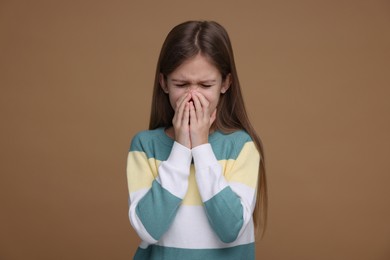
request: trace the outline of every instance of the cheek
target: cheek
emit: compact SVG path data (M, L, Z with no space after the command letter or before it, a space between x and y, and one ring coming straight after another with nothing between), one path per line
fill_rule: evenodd
M210 109L211 113L214 112L214 111L218 105L218 99L216 99L212 104L211 102Z
M210 112L213 112L217 106L219 101L219 97L220 97L219 93L212 93L212 95L207 95L205 96L208 101L209 101L210 105Z
M169 97L170 103L173 109L175 110L176 108L176 104L178 100L182 95L181 95L177 93L172 93L174 94L170 94Z
M175 106L177 99L175 97L171 96L169 96L170 103L172 108L175 110L176 104Z

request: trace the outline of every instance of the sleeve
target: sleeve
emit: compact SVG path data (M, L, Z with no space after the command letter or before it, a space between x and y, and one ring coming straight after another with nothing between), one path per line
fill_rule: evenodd
M259 154L253 142L246 142L239 153L232 166L223 176L222 167L217 160L210 144L205 144L192 149L196 173L196 178L199 190L207 215L210 224L222 242L229 243L235 241L251 220L255 204L258 173L260 158Z
M131 224L141 239L145 242L151 244L156 243L167 230L172 222L187 190L188 184L188 179L192 155L189 149L175 142L167 160L160 163L158 167L155 158L148 158L145 152L141 151L134 151L130 150L127 161L127 179L129 191L129 217Z

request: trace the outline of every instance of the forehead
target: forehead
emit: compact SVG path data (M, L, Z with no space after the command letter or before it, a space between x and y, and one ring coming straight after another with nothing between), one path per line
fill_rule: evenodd
M190 81L199 80L215 80L221 78L221 75L217 67L212 64L204 55L199 54L190 58L184 62L169 75L169 78L177 80L186 80Z

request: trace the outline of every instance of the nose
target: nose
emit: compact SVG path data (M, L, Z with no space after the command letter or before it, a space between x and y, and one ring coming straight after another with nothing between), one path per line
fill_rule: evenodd
M198 89L199 87L199 85L195 83L191 84L189 86L189 91L193 91Z

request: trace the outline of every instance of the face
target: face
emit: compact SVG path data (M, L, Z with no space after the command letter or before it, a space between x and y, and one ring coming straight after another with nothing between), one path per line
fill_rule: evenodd
M168 94L172 108L175 110L177 100L184 95L190 92L197 92L204 96L209 103L210 113L214 111L218 103L220 95L226 92L230 85L230 73L225 80L222 80L222 76L219 71L207 58L200 54L199 54L187 60L183 63L170 74L169 74L165 80L163 75L160 75L160 84L162 87L164 92Z

